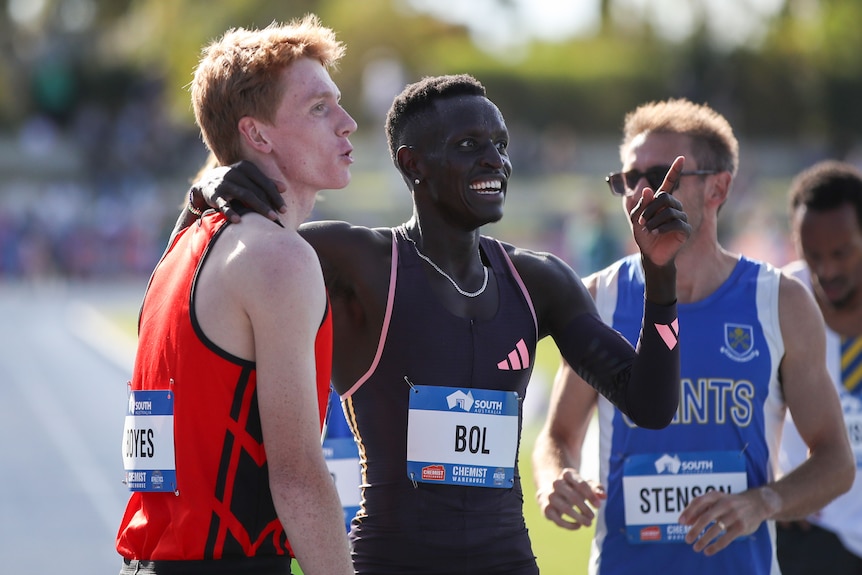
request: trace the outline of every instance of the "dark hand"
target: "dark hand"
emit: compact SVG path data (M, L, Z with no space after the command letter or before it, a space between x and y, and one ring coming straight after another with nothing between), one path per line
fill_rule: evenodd
M226 218L237 224L240 220L239 214L229 206L231 201L237 201L254 211L261 214L274 221L278 221L278 212L284 213L286 207L275 182L266 176L251 162L243 160L227 167L222 166L211 169L204 173L202 177L192 184L191 193L197 198L202 198L206 204L222 213Z
M657 193L648 187L644 189L640 200L631 211L630 216L634 237L642 254L657 266L664 266L673 261L677 253L691 234L691 228L687 221L687 216L683 210L680 201L665 190L673 190L683 169L684 159L681 155L674 161Z

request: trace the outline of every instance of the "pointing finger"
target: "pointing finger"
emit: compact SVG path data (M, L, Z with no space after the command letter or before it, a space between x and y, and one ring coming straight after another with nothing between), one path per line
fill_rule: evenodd
M676 186L682 173L685 159L684 156L678 156L672 164L663 181L655 195L658 195L662 193L670 193Z

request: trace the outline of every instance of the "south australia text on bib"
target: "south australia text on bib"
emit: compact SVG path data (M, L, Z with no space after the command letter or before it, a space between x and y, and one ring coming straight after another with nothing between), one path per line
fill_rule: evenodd
M518 442L519 398L517 392L435 386L413 386L410 391L407 448L407 475L414 482L497 488L511 488L514 483L514 473Z
M139 390L130 392L123 436L123 457L125 473L125 482L130 491L165 492L175 492L177 488L175 455L174 450L174 411L173 392L169 390Z

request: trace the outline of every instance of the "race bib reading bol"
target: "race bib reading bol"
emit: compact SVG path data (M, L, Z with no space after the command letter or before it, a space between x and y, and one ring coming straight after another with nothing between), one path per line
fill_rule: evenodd
M411 388L408 418L407 459L407 474L413 481L420 482L495 488L511 488L514 483L514 471L518 442L518 418L520 401L516 392L432 386L416 386Z

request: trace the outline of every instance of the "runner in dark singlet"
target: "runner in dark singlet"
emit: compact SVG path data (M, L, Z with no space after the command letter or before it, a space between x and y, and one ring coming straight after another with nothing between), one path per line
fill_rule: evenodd
M455 316L437 302L426 277L422 263L402 226L393 233L397 249L397 266L390 322L380 338L381 360L345 395L346 411L366 461L363 480L365 505L355 519L353 537L362 541L353 560L359 572L393 573L413 569L421 558L422 572L441 573L456 569L472 572L533 565L533 555L520 507L523 499L519 476L505 489L412 482L405 471L404 455L407 451L408 406L410 385L457 386L463 390L489 388L516 392L521 400L525 397L537 341L537 329L529 296L523 292L499 243L487 238L481 241L482 251L497 280L500 303L497 313L491 318L478 320ZM520 349L525 351L513 367L507 357ZM457 565L450 562L454 552L461 557ZM457 516L453 516L451 500L457 501ZM385 565L378 560L385 556Z
M658 428L669 424L678 404L679 355L675 340L675 254L691 231L677 201L667 193L649 194L632 214L634 235L643 253L647 282L644 327L637 351L615 331L603 325L590 296L573 270L553 255L522 249L481 236L480 227L501 219L511 168L507 129L500 111L485 95L484 86L468 75L427 78L408 87L395 99L386 123L391 155L414 199L413 216L403 226L371 229L339 221L303 224L300 231L319 255L332 301L334 328L333 382L358 442L363 473L363 503L350 531L355 569L361 574L464 574L535 575L538 571L522 515L523 498L516 463L523 402L539 339L551 335L564 356L600 391L643 427ZM271 198L275 187L249 163L208 173L192 190L214 206L232 198L258 205L250 196ZM661 188L671 190L684 163L678 159ZM222 208L227 217L239 217L229 208Z

